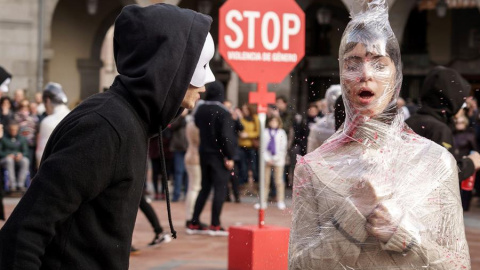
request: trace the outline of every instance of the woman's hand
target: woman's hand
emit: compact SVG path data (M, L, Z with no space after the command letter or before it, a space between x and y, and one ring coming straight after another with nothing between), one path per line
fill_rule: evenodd
M385 243L389 241L389 240L396 231L398 226L394 221L390 212L383 204L379 204L367 218L366 231L371 235L375 237L381 241Z
M375 190L370 181L366 180L362 180L357 183L353 185L350 191L351 194L350 199L360 212L365 217L369 216L375 208L379 202Z

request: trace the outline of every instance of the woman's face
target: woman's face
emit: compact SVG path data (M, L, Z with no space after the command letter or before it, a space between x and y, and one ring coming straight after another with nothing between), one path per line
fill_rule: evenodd
M244 115L245 116L250 116L250 112L248 108L248 105L244 105L240 108L242 108L242 112Z
M388 55L382 55L375 51L371 52L367 51L365 45L358 43L352 50L344 54L343 58L342 75L342 83L345 90L346 97L355 110L364 115L369 116L377 115L383 112L391 100L395 90L395 83L396 71L394 63Z

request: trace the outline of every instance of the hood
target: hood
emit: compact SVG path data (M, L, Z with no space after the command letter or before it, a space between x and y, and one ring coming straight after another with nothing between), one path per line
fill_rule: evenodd
M471 88L467 81L455 70L441 66L438 66L429 72L420 91L420 95L422 103L422 108L417 112L424 114L429 114L447 124L453 116L460 110L467 96L469 95Z
M170 122L181 110L180 106L190 83L208 34L212 20L210 17L193 11L166 4L157 4L144 7L136 5L125 6L115 22L114 35L114 55L119 75L115 79L114 85L119 82L123 87L112 87L112 90L128 96L128 100L134 107L139 115L148 124L149 132L154 134L158 132L159 127L166 127Z
M205 100L208 101L217 101L221 103L225 102L224 101L225 92L224 87L222 83L218 81L216 81L211 83L206 86L206 93Z
M325 96L326 102L327 100L327 105L329 113L333 113L335 109L335 104L339 96L341 96L341 85L337 85L339 84L335 85L331 85L327 90Z

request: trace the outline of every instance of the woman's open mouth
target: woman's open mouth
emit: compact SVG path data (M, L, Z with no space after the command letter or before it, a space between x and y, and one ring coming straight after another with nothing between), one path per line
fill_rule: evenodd
M360 102L366 104L370 103L373 99L375 95L374 92L369 89L365 89L363 87L358 93L358 95Z

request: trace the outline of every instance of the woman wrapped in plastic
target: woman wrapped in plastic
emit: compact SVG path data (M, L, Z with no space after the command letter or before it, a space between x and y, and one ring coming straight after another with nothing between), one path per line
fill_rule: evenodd
M342 94L346 110L345 124L319 148L299 159L295 170L293 215L289 251L289 269L443 269L447 270L470 269L470 259L465 235L455 159L446 149L414 133L404 123L403 114L397 110L396 103L402 83L401 63L399 45L389 24L386 4L380 0L374 0L362 11L353 15L342 37L339 54Z

